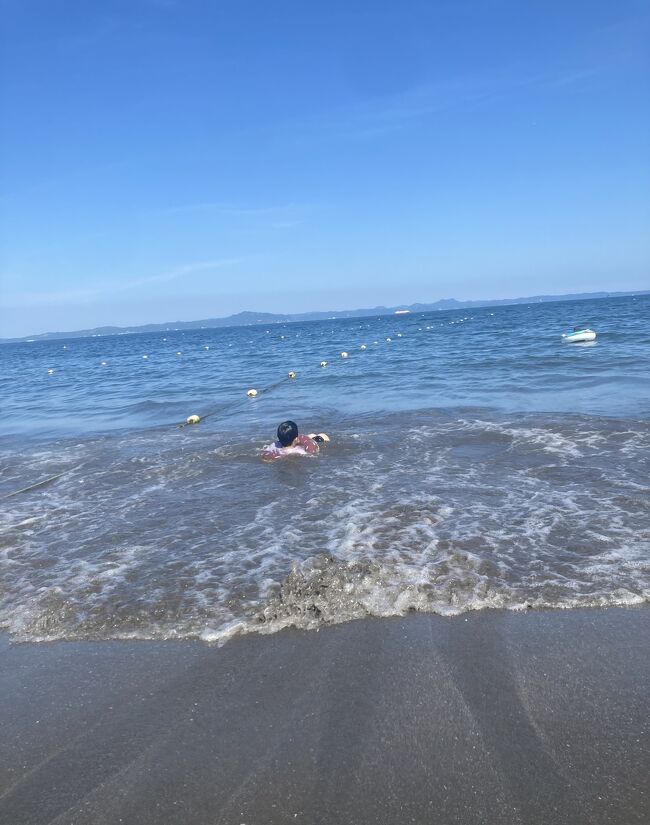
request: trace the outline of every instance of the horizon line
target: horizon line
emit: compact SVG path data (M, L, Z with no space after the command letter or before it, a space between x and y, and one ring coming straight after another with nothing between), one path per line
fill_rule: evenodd
M206 321L208 328L255 326L264 322L262 318L255 323L241 323L210 325L216 321L223 322L245 315L271 316L267 323L303 323L327 320L337 320L353 318L358 313L364 313L364 317L379 317L387 315L435 311L439 312L461 310L471 304L478 308L500 305L510 306L532 301L539 303L550 303L574 300L600 300L613 297L630 297L650 294L650 290L614 291L601 290L588 293L543 294L505 298L460 300L453 298L444 298L429 302L416 302L391 306L360 307L355 309L327 310L310 310L285 314L253 310L245 310L225 316L219 316L205 319L152 322L126 326L106 325L85 329L58 331L50 331L9 338L0 338L0 344L31 342L42 340L48 340L52 337L62 339L68 336L76 338L99 337L128 334L183 331L179 329L174 329L174 325L196 325ZM459 306L433 309L436 305L454 302ZM315 318L302 317L311 315L324 316ZM154 327L166 329L144 329L147 327ZM112 330L103 333L98 330ZM413 310L413 306L423 308ZM378 309L375 315L369 314Z

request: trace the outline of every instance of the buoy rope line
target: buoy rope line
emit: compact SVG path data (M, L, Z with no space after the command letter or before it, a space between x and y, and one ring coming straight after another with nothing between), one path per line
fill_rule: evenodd
M211 410L204 414L193 414L187 417L185 421L176 425L177 428L183 428L189 425L196 425L218 412L223 412L226 410L233 410L246 403L245 399L241 399L236 401L227 402ZM290 370L286 377L268 386L258 390L254 388L249 389L246 394L248 398L255 398L261 395L267 394L272 391L285 382L296 379L298 375L297 371ZM329 366L329 361L323 360L319 363L319 371ZM349 353L343 350L340 354L340 359L345 360L349 358ZM301 373L316 371L316 368L304 368ZM367 350L367 345L363 344L359 346L361 350Z
M175 425L179 428L183 428L189 425L197 424L218 413L227 410L233 410L242 405L249 402L245 399L239 399L239 400L227 402L216 407L201 415L194 414L189 416L186 421ZM291 370L286 377L267 386L261 389L249 389L246 397L251 398L267 394L286 382L297 377L296 373Z
M197 424L218 413L227 410L233 410L247 402L244 398L239 400L227 402L212 409L201 415L194 414L189 416L186 421L172 426L183 428L189 425ZM83 462L76 466L4 495L0 496L0 500L5 500L26 492L37 489L45 485L73 472L83 466ZM298 373L292 370L283 378L258 390L253 388L247 391L247 397L252 398L268 394L283 384L298 378ZM319 363L319 369L327 368L329 362L324 360ZM348 351L342 351L339 356L345 361L349 356ZM363 344L359 349L366 350L367 346ZM352 416L344 416L341 420L345 420ZM311 371L308 367L304 371Z
M64 476L80 468L83 464L79 464L74 467L54 475L30 485L1 496L0 500L4 500L43 486Z

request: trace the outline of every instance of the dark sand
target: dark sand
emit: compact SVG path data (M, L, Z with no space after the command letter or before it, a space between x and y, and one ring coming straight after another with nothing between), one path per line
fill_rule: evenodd
M6 638L0 641L0 822L4 825L30 823L155 825L313 823L467 823L471 824L650 823L650 612L649 608L517 613L494 611L447 619L424 614L398 619L360 621L317 632L287 632L236 639L220 649L192 642L141 643L113 642L11 646Z

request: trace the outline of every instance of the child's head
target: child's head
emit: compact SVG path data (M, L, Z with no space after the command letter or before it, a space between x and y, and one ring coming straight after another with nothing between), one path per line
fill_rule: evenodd
M280 424L277 431L278 440L283 447L290 446L297 437L298 435L298 426L292 421L285 421Z

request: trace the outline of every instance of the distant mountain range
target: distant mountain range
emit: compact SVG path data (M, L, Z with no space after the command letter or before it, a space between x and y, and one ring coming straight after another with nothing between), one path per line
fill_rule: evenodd
M392 307L378 306L372 308L329 312L312 312L292 314L282 314L246 311L225 317L193 321L180 321L158 324L149 324L125 327L110 326L67 332L49 332L20 338L0 339L0 343L6 343L69 338L90 337L225 327L267 325L279 323L362 317L374 317L382 315L416 313L471 308L522 304L599 299L650 294L650 290L636 292L602 292L561 295L544 295L507 299L462 301L454 299L444 299L431 303L417 303Z

